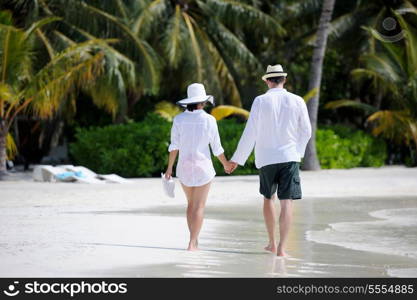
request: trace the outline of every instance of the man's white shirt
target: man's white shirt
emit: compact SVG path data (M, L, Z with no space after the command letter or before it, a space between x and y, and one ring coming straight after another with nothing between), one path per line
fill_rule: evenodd
M255 146L255 164L258 169L267 165L292 161L299 162L303 156L308 142L311 136L311 126L305 101L299 96L289 92L285 89L281 88L273 88L268 90L265 94L256 97L252 105L249 118L237 148L231 160L243 166Z

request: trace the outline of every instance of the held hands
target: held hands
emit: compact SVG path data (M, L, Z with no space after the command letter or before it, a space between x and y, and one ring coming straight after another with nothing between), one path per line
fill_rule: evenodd
M231 161L228 161L223 164L225 172L228 174L230 174L234 172L234 171L238 166L239 165L235 162Z

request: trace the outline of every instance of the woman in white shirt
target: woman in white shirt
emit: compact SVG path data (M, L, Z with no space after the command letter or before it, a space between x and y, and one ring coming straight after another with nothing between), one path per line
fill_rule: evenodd
M232 166L226 159L220 140L216 119L204 111L203 109L207 101L213 103L213 97L206 94L203 84L195 83L188 86L187 91L188 98L178 101L177 104L187 108L184 112L178 115L174 119L171 134L171 143L169 147L169 158L168 167L165 173L165 178L170 178L173 172L172 169L178 153L179 157L176 170L176 174L180 181L186 196L188 202L187 213L187 221L190 234L190 239L188 247L188 251L193 251L198 250L198 236L202 226L204 214L205 205L212 180L216 174L211 160L211 156L209 146L210 145L213 153L220 160L224 167L226 172L229 173Z

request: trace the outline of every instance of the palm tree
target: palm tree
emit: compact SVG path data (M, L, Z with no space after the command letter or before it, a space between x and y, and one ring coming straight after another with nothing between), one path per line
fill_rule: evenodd
M102 1L93 2L82 0L73 0L70 7L62 0L50 0L47 6L39 2L44 10L62 17L65 24L61 30L74 37L87 34L98 38L115 38L121 41L113 47L137 64L136 80L130 80L131 85L124 84L128 94L135 98L135 104L142 94L157 91L158 71L162 69L163 78L175 78L175 80L165 81L164 88L159 94L171 95L180 89L181 93L189 83L195 81L203 82L212 93L216 94L220 103L227 102L236 106L241 106L241 98L239 90L239 79L249 72L261 72L259 62L245 44L247 37L244 32L271 34L282 32L281 28L276 21L249 2L229 0L190 1L176 0ZM105 89L110 85L100 84L99 89Z
M335 3L333 14L333 18L330 23L328 39L343 48L344 52L355 55L360 51L366 51L373 47L373 42L368 39L361 29L362 26L373 27L381 26L385 17L391 10L399 8L408 1L402 0L387 1L383 0L368 1L355 0L351 1L340 1ZM316 22L316 16L320 13L322 6L322 1L314 0L304 0L298 1L286 0L275 2L272 6L272 14L287 24L287 31L292 37L287 46L292 46L290 50L299 50L288 54L295 55L304 50L299 44L313 45L317 33L315 29ZM357 47L345 47L353 44Z
M391 11L399 8L406 2L402 0L389 1L381 0L369 1L354 0L350 1L336 1L331 22L329 28L328 42L332 50L331 56L335 55L337 60L343 63L344 67L337 69L338 74L348 75L350 70L348 66L358 66L361 53L370 51L374 46L373 41L368 38L365 31L361 30L361 26L374 27L384 33L384 19L391 15ZM304 0L300 1L288 0L281 1L270 1L270 14L286 27L287 34L282 38L276 39L265 52L279 51L277 56L284 62L291 62L287 68L290 75L288 83L294 90L308 90L308 68L310 57L310 46L314 45L317 33L318 19L323 1L315 0ZM321 89L325 94L321 103L331 98L333 94L350 93L351 86L349 82L344 83L338 82L339 90L326 93L335 80L324 74L325 90ZM328 66L324 68L334 69L334 66ZM375 99L375 106L379 100Z
M36 65L35 46L35 40L36 32L45 25L56 21L56 18L44 18L34 23L27 29L21 29L13 26L11 13L7 11L0 11L0 174L4 175L6 171L6 141L11 125L18 114L25 113L44 118L50 118L66 100L75 98L77 88L83 87L88 89L93 84L95 79L101 73L104 53L101 49L105 41L99 40L92 40L82 43L73 45L54 55L49 62L40 67Z
M328 108L353 107L361 109L368 115L367 121L373 124L372 133L376 136L380 135L401 144L412 145L417 149L417 29L400 14L394 12L402 30L402 40L395 42L384 39L374 28L365 27L376 46L374 51L364 54L361 58L364 67L352 70L352 75L354 79L366 85L376 99L381 97L383 109L363 101L347 100L339 100L330 102L325 106ZM417 9L408 1L405 6L414 17L417 13Z
M313 53L309 84L308 90L316 90L316 94L312 98L307 104L312 128L312 136L307 146L303 167L307 170L316 170L320 169L320 164L317 156L315 140L317 125L318 107L319 103L320 87L322 75L323 62L326 48L329 26L335 2L335 0L325 0L323 3L316 40Z
M117 43L109 44L105 47L105 61L102 75L89 92L94 103L99 106L104 103L113 107L111 112L116 121L121 122L128 116L129 112L142 96L155 94L158 90L159 84L159 71L161 64L157 54L148 42L137 36L132 30L131 26L132 21L127 14L141 1L129 1L130 7L126 7L123 1L99 1L92 4L91 1L75 0L68 7L68 2L63 0L8 0L17 12L24 11L28 13L22 18L29 23L39 16L60 17L60 21L37 34L50 55L54 52L55 48L62 49L72 44L98 38L108 38L117 39Z

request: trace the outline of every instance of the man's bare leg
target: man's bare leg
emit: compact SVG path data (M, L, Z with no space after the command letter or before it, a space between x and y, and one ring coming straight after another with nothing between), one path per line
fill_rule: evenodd
M285 249L287 241L291 223L292 219L292 201L294 200L280 200L281 211L280 214L279 221L280 229L279 227L280 235L280 241L278 245L277 254L277 256L286 256Z
M194 251L198 250L198 237L203 223L204 213L205 206L209 191L210 187L210 183L206 184L206 185L193 188L192 198L191 203L192 201L191 216L191 223L190 240L189 245L187 250Z
M277 244L275 236L276 236L275 230L276 226L276 222L275 201L275 197L274 195L270 198L272 199L264 198L264 202L263 211L265 223L267 230L269 239L269 243L268 244L264 249L271 252L276 253L277 251Z

